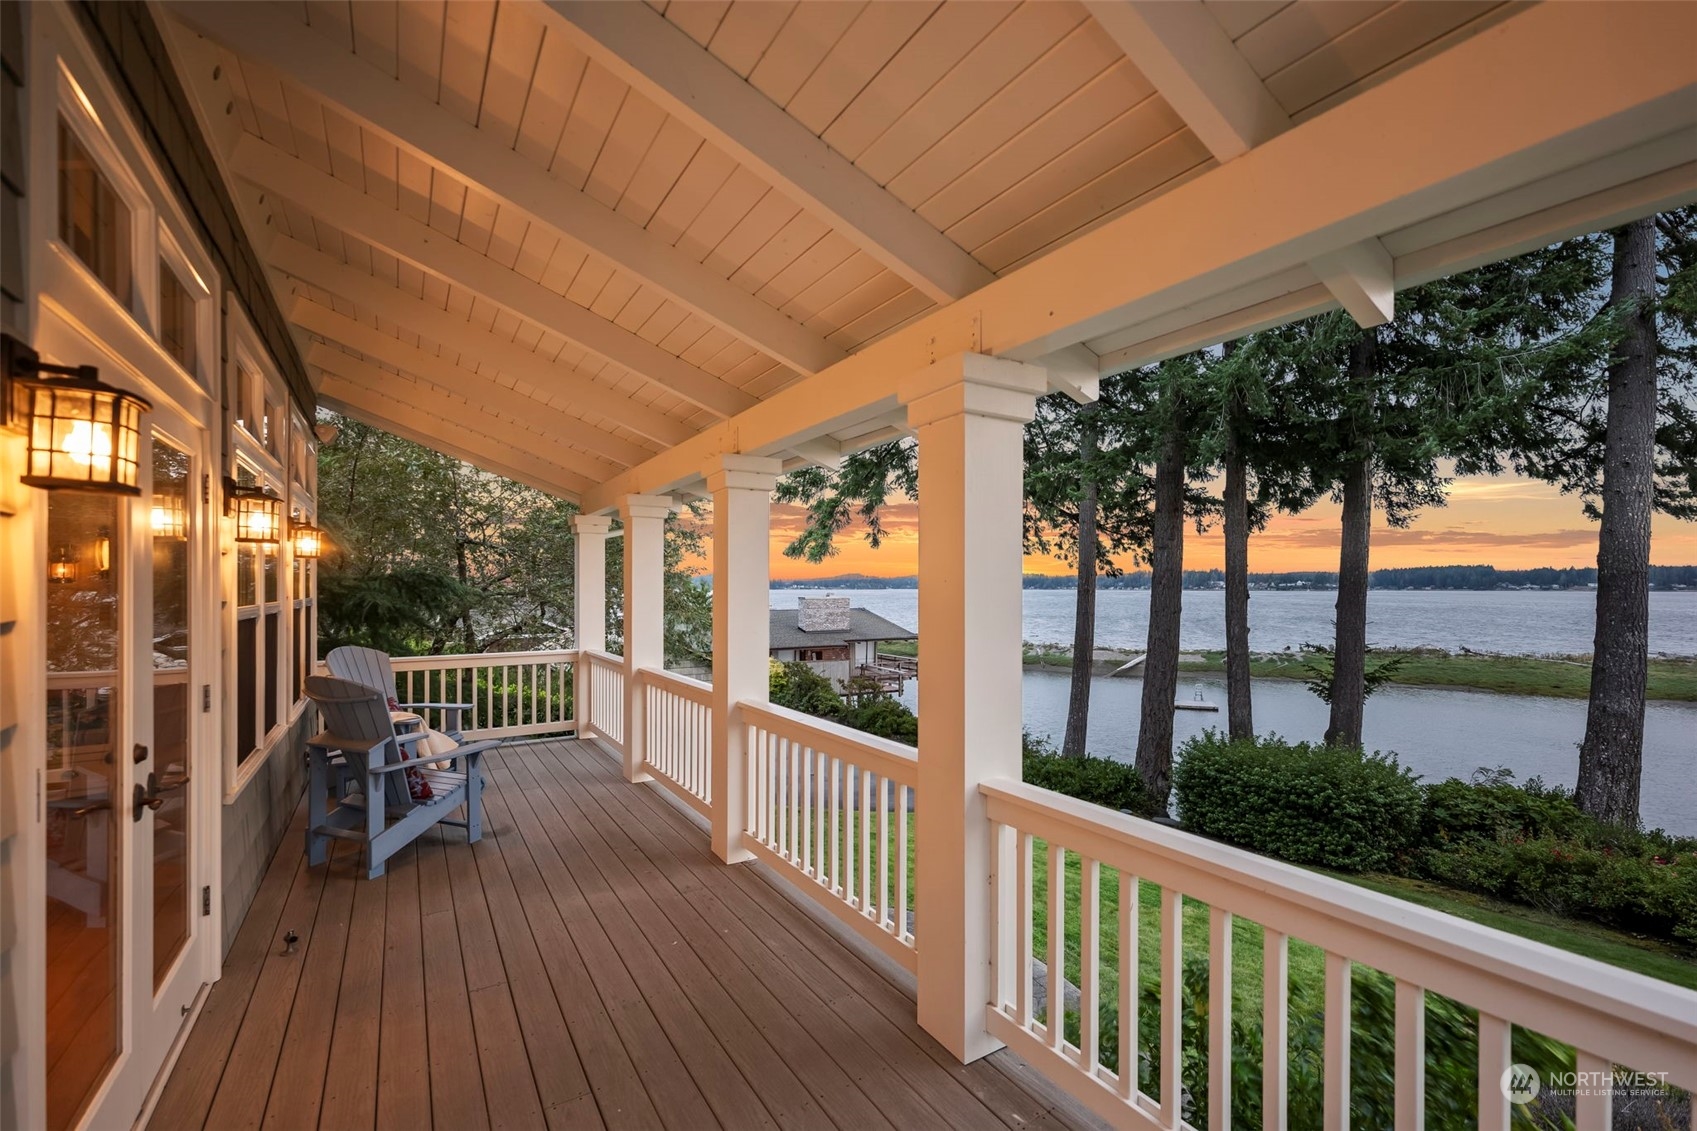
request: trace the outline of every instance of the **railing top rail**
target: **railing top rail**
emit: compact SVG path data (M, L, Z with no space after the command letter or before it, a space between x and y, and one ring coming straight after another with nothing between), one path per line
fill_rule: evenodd
M645 667L637 670L639 677L645 682L664 686L684 698L711 706L712 685L702 680L660 668Z
M521 652L461 653L420 656L392 657L391 664L395 671L449 667L489 666L560 662L570 662L579 658L576 650L562 649Z
M1060 843L1110 866L1159 884L1170 884L1190 896L1382 970L1492 1014L1647 1071L1668 1071L1670 1080L1690 1088L1697 1080L1697 992L1615 967L1303 869L1017 781L981 782L990 819ZM1665 1051L1671 1042L1685 1049L1675 1064L1634 1063L1633 1054L1645 1047Z
M849 728L765 701L749 699L738 703L745 718L760 722L787 737L798 739L818 750L847 756L870 769L873 763L887 776L908 785L917 785L917 750L910 746Z
M601 650L585 649L579 652L582 658L590 662L610 667L622 668L624 663L623 658Z

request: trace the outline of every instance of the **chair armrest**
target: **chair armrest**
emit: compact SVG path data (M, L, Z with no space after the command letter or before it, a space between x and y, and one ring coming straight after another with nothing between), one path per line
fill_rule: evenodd
M414 703L399 703L400 708L411 709L428 709L469 711L473 709L473 703L419 702Z
M326 731L316 735L307 741L306 746L328 750L339 750L343 752L369 753L386 742L387 738L368 740L341 737Z
M391 773L408 768L416 768L441 762L467 758L475 761L482 753L500 744L498 740L466 744L446 753L412 757L403 762L389 763L374 769L375 773Z

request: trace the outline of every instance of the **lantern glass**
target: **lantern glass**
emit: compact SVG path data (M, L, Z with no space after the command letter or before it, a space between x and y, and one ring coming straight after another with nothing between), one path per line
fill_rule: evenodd
M154 493L150 519L151 529L155 538L170 540L187 540L187 507L184 492L179 488L167 487Z
M239 488L233 497L237 527L235 538L236 542L276 544L281 541L282 530L281 499L258 488Z
M49 582L56 584L74 584L78 578L78 562L68 546L61 546L53 555L49 564Z
M313 524L305 522L291 523L291 529L294 557L298 559L317 559L321 554L323 543L323 532Z
M17 412L27 429L28 445L23 483L49 489L75 489L139 495L140 414L152 408L146 401L89 377L17 378Z

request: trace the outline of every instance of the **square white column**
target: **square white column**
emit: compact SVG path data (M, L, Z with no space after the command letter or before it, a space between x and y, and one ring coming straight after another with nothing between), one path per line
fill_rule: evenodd
M905 383L900 395L918 439L919 499L919 629L924 665L918 770L916 877L918 952L918 1023L962 1061L968 1062L1002 1047L985 1029L995 923L990 884L994 862L980 781L1021 776L1023 425L1034 417L1036 397L1046 389L1046 373L1035 366L968 353L938 361Z
M675 506L667 496L627 495L619 502L624 531L625 776L630 782L652 780L643 769L646 749L643 688L637 673L642 667L661 668L664 663L664 525Z
M715 854L727 864L752 858L741 842L747 821L747 788L745 730L736 704L745 699L767 700L769 688L770 497L783 465L779 460L726 453L705 471L713 502L713 702L711 784L712 843Z
M574 647L581 655L574 667L574 713L578 734L582 736L588 724L590 687L589 666L581 654L588 651L605 652L606 643L606 543L612 519L603 515L579 514L573 517L574 537Z

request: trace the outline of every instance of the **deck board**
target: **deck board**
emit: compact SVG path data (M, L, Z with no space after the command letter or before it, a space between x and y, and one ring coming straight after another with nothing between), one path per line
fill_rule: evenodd
M963 1067L917 1026L911 989L788 898L761 867L719 865L701 828L653 786L629 786L600 749L568 739L511 743L486 759L485 839L469 847L458 829L437 829L390 861L384 879L364 881L351 844L319 868L306 868L298 849L299 820L278 852L152 1118L157 1130L267 1125L280 1128L695 1128L1094 1127L1097 1123L1006 1051ZM291 926L303 936L294 955L282 955L281 934Z

